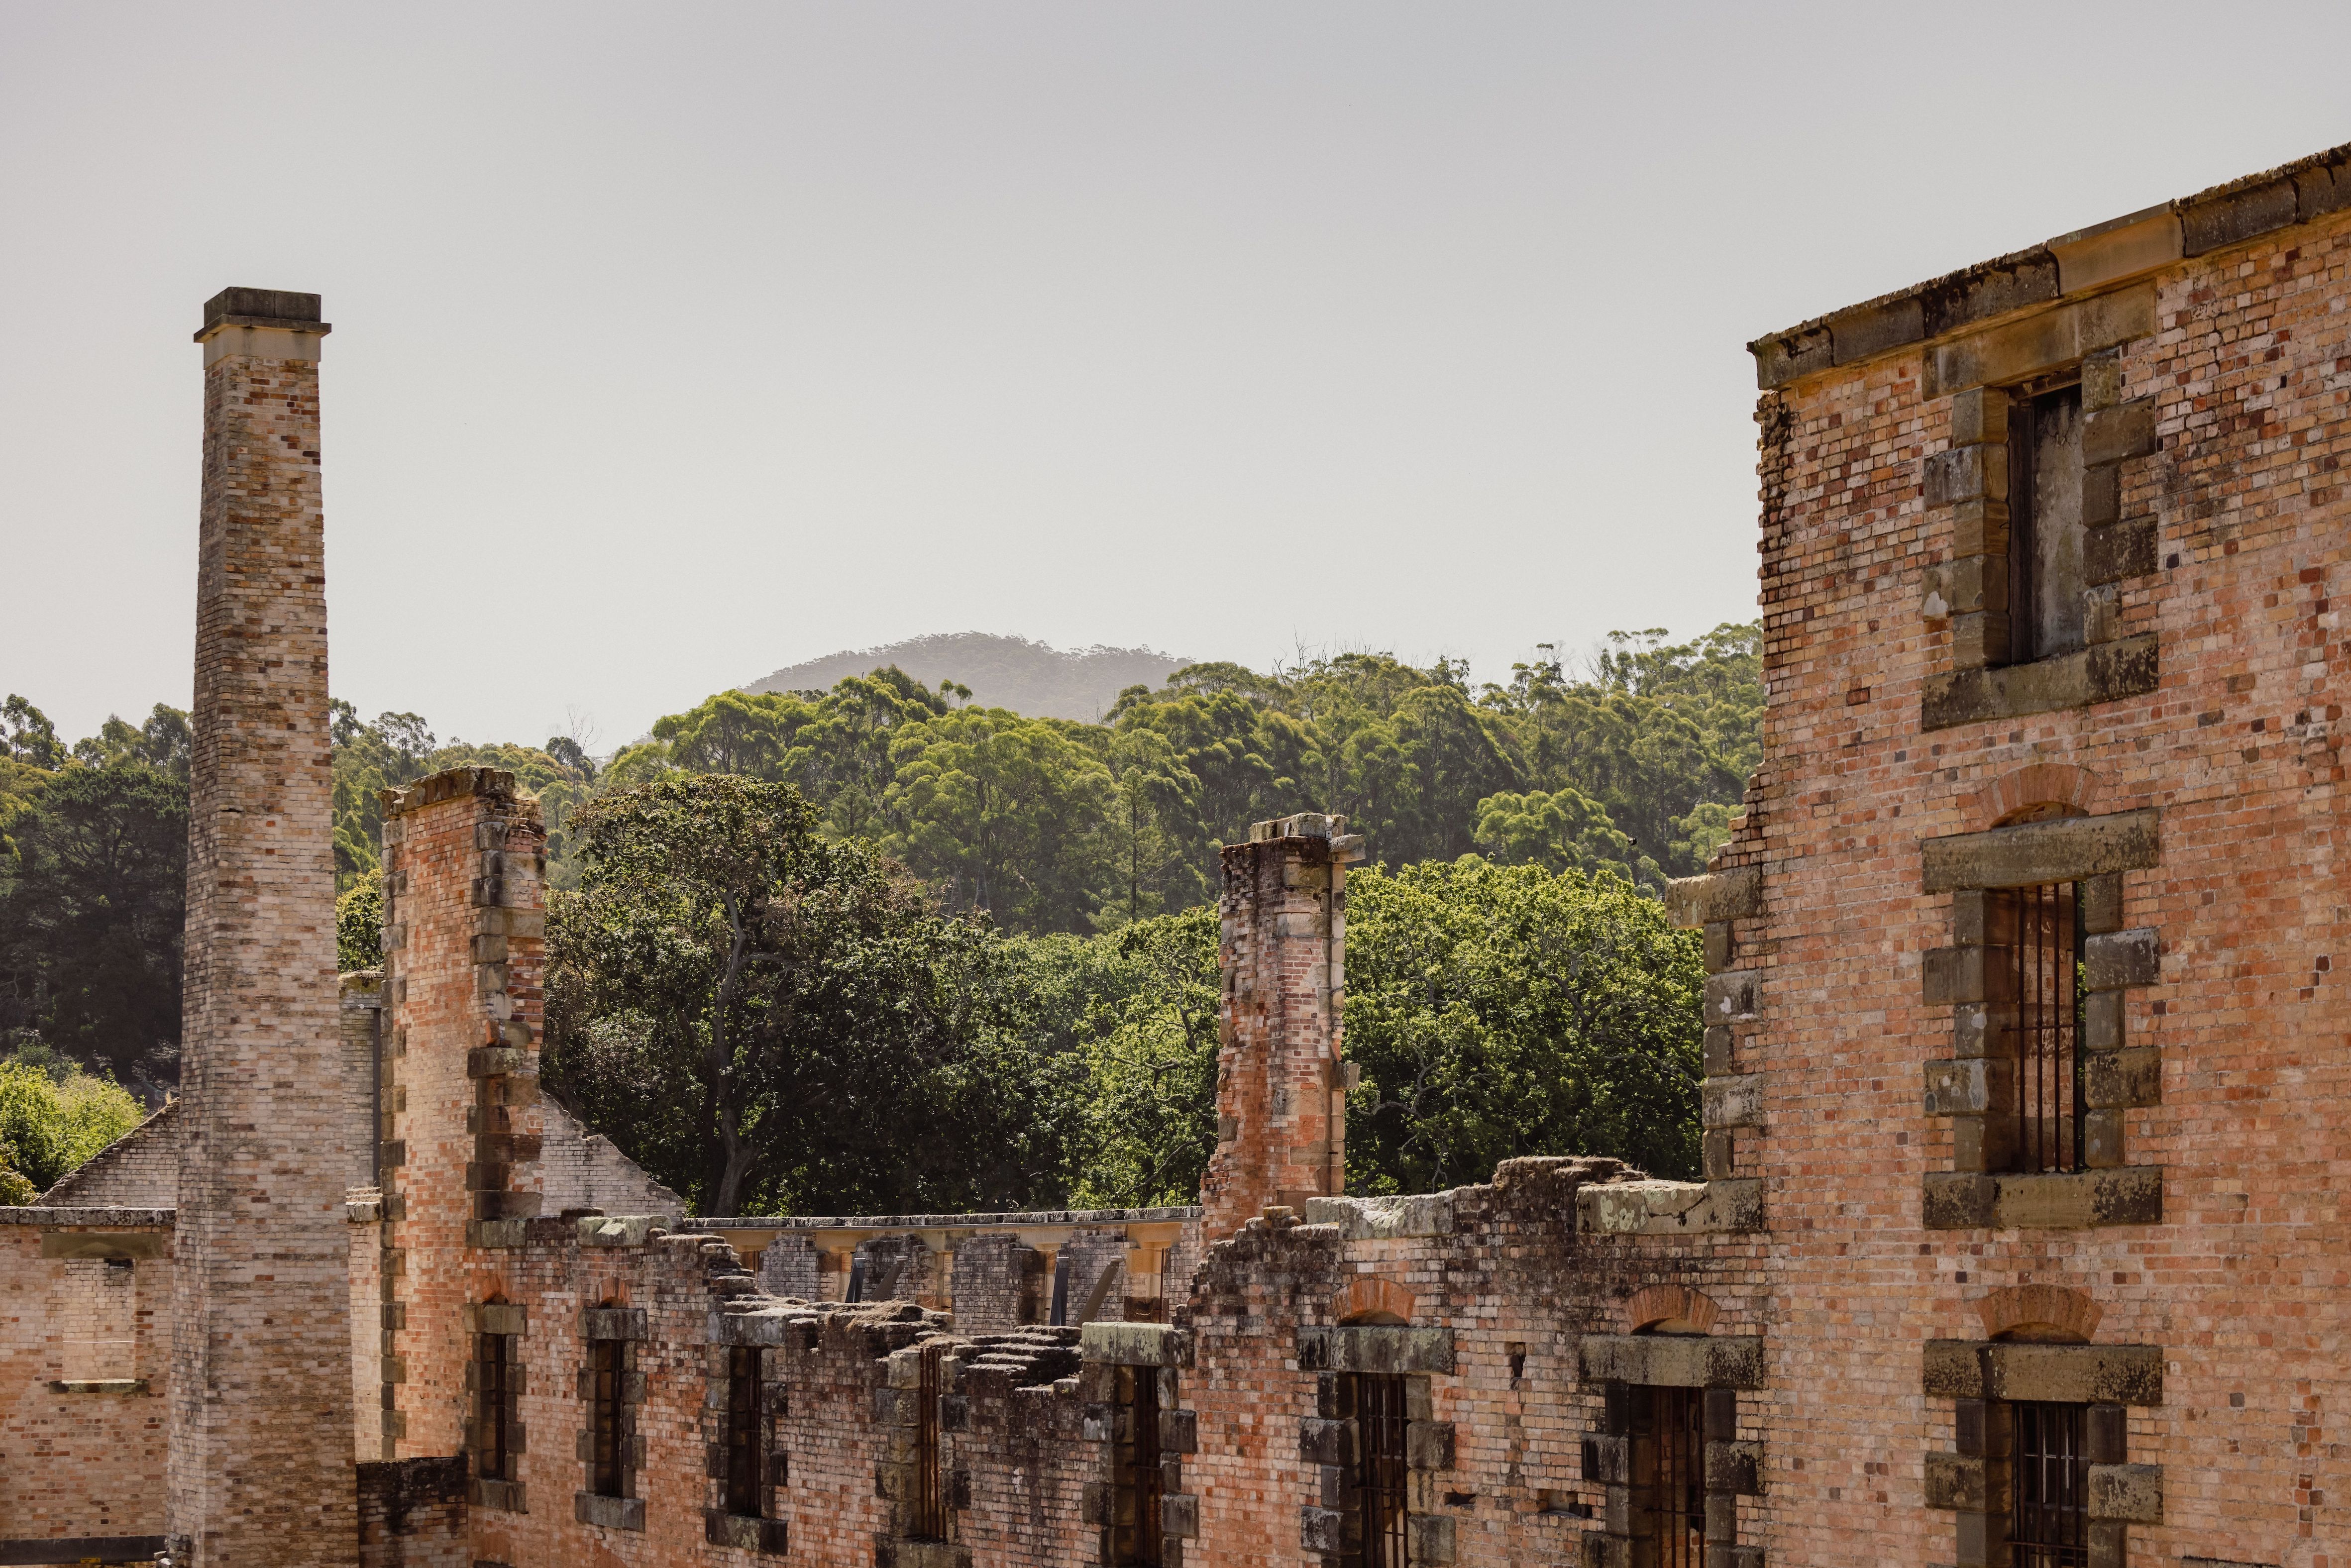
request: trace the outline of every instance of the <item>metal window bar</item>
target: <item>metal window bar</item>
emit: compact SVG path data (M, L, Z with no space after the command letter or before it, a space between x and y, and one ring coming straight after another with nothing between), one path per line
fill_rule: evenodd
M476 1335L476 1469L481 1479L507 1480L510 1437L507 1423L509 1387L510 1346L508 1335L486 1333Z
M765 1517L761 1487L760 1351L755 1347L731 1347L729 1354L726 1417L726 1506L729 1514L749 1518Z
M2075 883L2053 883L2013 889L2015 925L2015 993L2017 999L2017 1167L2028 1171L2064 1172L2081 1168L2085 1109L2081 1093L2079 983L2082 940Z
M1394 1375L1358 1375L1356 1406L1359 1437L1359 1486L1363 1511L1364 1562L1366 1568L1407 1568L1405 1436L1407 1419L1405 1378Z
M2019 1402L2014 1407L2015 1429L2011 1531L2011 1561L2015 1568L2087 1568L2085 1406Z
M1134 1505L1131 1544L1123 1561L1146 1568L1160 1568L1163 1562L1163 1533L1161 1524L1161 1502L1164 1490L1158 1435L1159 1406L1157 1369L1138 1366L1128 1370L1133 1384L1128 1405L1132 1426L1129 1438L1131 1452L1130 1489Z
M1704 1552L1703 1438L1702 1425L1703 1389L1657 1386L1651 1391L1656 1455L1655 1491L1658 1520L1658 1548L1656 1561L1660 1568L1701 1568Z
M606 1339L590 1340L590 1357L591 1404L591 1464L590 1490L597 1495L618 1497L622 1496L620 1420L623 1342Z
M935 1341L923 1345L920 1357L919 1406L916 1436L917 1486L909 1535L917 1540L944 1541L947 1535L942 1468L940 1411L942 1363L946 1343Z

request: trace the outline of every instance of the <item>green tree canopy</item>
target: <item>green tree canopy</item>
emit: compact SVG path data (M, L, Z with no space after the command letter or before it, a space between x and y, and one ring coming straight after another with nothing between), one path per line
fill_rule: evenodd
M827 841L814 831L815 810L794 788L722 775L670 778L596 799L578 812L581 883L551 898L547 1078L559 1094L707 1214L828 1207L836 1211L939 1209L1036 1200L1058 1189L1066 1145L1042 1110L1072 1071L1037 1056L1020 1029L1001 946L985 921L938 915L905 873L862 841Z
M163 1083L175 1081L179 1041L188 817L186 782L140 761L102 767L70 764L51 774L11 831L16 861L0 883L0 1028L30 1030L58 1050L122 1077Z
M10 1188L5 1177L13 1172L36 1192L47 1189L141 1123L145 1115L138 1101L110 1078L92 1075L37 1048L0 1060L0 1188Z
M1391 873L1361 870L1348 878L1346 1053L1363 1071L1347 1112L1350 1188L1364 1192L1425 1192L1487 1178L1499 1160L1521 1155L1611 1154L1667 1177L1698 1174L1701 956L1697 935L1672 929L1660 904L1613 876L1490 864L1472 856L1452 863L1425 862Z

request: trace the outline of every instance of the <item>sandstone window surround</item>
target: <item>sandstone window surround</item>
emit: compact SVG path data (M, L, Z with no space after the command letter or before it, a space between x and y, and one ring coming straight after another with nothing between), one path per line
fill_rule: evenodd
M1922 486L1932 534L1948 540L1949 557L1928 573L1924 611L1929 621L1949 620L1951 665L1928 678L1920 701L1923 729L2111 702L2154 691L2158 669L2153 634L2126 635L2119 596L2123 585L2157 570L2157 523L2151 515L2123 517L2123 464L2152 455L2159 445L2152 398L2123 399L2122 345L2156 330L2155 286L2143 283L2070 301L1942 343L1928 352L1927 395L1951 398L1949 447L1925 459Z
M1923 890L1953 894L1952 945L1923 955L1921 992L1926 1005L1953 1009L1952 1058L1923 1064L1926 1113L1953 1119L1953 1170L1924 1176L1923 1222L1928 1228L2063 1228L2160 1223L2163 1170L2127 1164L2126 1111L2160 1103L2162 1062L2155 1048L2126 1048L2123 993L2158 979L2159 937L2152 928L2124 928L2125 873L2159 863L2159 822L2154 810L2031 821L1922 841ZM2018 1169L2013 1132L2027 1108L2021 1097L2015 918L2008 890L2071 883L2082 936L2077 1090L2081 1110L2078 1170Z
M1456 1351L1451 1328L1372 1323L1302 1326L1296 1343L1298 1368L1317 1374L1317 1414L1301 1426L1301 1457L1317 1467L1317 1499L1301 1511L1301 1547L1328 1564L1357 1568L1385 1568L1382 1549L1395 1544L1374 1530L1376 1499L1364 1495L1381 1458L1376 1446L1397 1411L1374 1400L1400 1396L1405 1504L1400 1544L1412 1563L1450 1563L1456 1560L1456 1521L1438 1511L1437 1476L1455 1465L1455 1426L1434 1419L1434 1378L1456 1374Z
M586 1423L576 1436L576 1455L584 1467L586 1486L575 1494L575 1519L582 1523L642 1532L644 1529L644 1500L632 1495L645 1450L637 1418L645 1396L645 1377L638 1364L639 1346L649 1337L645 1310L609 1304L582 1310L580 1333L586 1353L577 1389Z
M1617 1566L1671 1560L1671 1552L1690 1544L1676 1521L1687 1518L1687 1496L1667 1497L1661 1489L1677 1483L1659 1457L1673 1458L1675 1434L1697 1441L1706 1555L1740 1568L1761 1568L1761 1549L1738 1545L1737 1499L1761 1492L1762 1444L1738 1438L1739 1392L1762 1386L1762 1352L1761 1336L1673 1333L1583 1335L1578 1346L1579 1380L1600 1389L1603 1399L1601 1429L1582 1440L1583 1480L1603 1490L1602 1531L1586 1537L1585 1563ZM1674 1426L1661 1446L1659 1420Z
M778 1557L788 1552L789 1527L775 1492L789 1483L789 1454L776 1439L775 1424L789 1413L789 1391L784 1348L806 1350L814 1344L814 1326L774 1313L720 1311L709 1316L704 1426L709 1494L705 1511L707 1542ZM754 1460L755 1494L750 1510L740 1509L738 1461L747 1457ZM735 1448L746 1415L750 1416L755 1452L746 1457Z
M528 1512L525 1485L518 1478L517 1458L527 1451L527 1433L519 1416L519 1402L528 1390L524 1350L528 1312L524 1305L491 1301L465 1308L465 1329L474 1336L475 1356L465 1366L465 1387L472 1412L465 1443L471 1461L467 1501L475 1506L511 1512Z
M1740 1141L1761 1135L1765 1124L1765 1075L1758 1071L1740 1071L1741 1038L1750 1037L1760 1014L1765 971L1750 966L1741 946L1742 923L1751 943L1762 914L1762 868L1748 866L1676 880L1667 885L1666 903L1676 925L1703 929L1707 980L1702 1000L1705 1079L1701 1086L1704 1183L1656 1180L1587 1186L1577 1194L1578 1228L1591 1233L1671 1236L1749 1232L1764 1229L1760 1177L1737 1176Z
M1080 1387L1086 1439L1102 1446L1099 1479L1087 1484L1081 1498L1081 1519L1099 1531L1097 1561L1104 1565L1176 1564L1184 1561L1185 1542L1198 1536L1198 1498L1184 1490L1184 1457L1198 1451L1196 1412L1181 1407L1181 1373L1193 1364L1193 1340L1189 1331L1155 1323L1089 1322L1081 1330Z
M1991 1568L2011 1562L2011 1540L2019 1514L2020 1416L2027 1406L2043 1418L2077 1410L2082 1439L2080 1481L2086 1568L2124 1568L2128 1560L2127 1526L2162 1522L2163 1468L2127 1463L2127 1407L2160 1406L2165 1354L2160 1346L1938 1340L1925 1347L1923 1387L1928 1397L1954 1400L1955 1451L1927 1456L1925 1502L1957 1515L1957 1568Z

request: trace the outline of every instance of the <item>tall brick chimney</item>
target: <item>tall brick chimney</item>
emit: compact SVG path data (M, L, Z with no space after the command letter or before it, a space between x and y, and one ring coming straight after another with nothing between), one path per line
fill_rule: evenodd
M244 1568L357 1563L358 1544L352 1454L346 1186L349 1171L339 1032L318 364L326 325L317 295L231 287L207 303L202 329L204 404L182 1078L184 1128L178 1178L167 1511L176 1562Z
M1357 856L1361 840L1343 836L1343 818L1307 813L1253 825L1250 841L1224 848L1221 913L1222 1035L1218 1072L1218 1142L1203 1181L1204 1228L1208 1239L1222 1239L1270 1205L1302 1209L1306 1198L1344 1193L1344 1092L1351 1070L1341 1061L1345 864Z

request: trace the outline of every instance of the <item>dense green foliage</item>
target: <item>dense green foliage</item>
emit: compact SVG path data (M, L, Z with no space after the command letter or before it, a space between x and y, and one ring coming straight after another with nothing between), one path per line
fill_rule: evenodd
M1060 1149L1037 1136L1058 1120L1038 1109L1071 1070L1044 1055L1006 1007L1008 956L984 921L939 915L919 887L862 840L829 841L813 831L814 812L792 788L722 775L668 779L600 798L576 814L581 884L551 899L547 1079L550 1086L655 1172L716 1214L822 1201L841 1211L935 1209L983 1206L1051 1184Z
M187 837L188 732L185 715L160 706L141 729L110 718L100 734L68 749L57 742L46 718L20 697L11 697L5 711L6 758L0 760L0 1037L37 1041L123 1081L157 1086L176 1079Z
M1528 1154L1613 1154L1664 1176L1695 1177L1698 1165L1698 1090L1704 970L1698 935L1671 928L1661 905L1613 877L1495 865L1468 856L1453 863L1424 862L1391 874L1361 872L1349 877L1344 1050L1363 1073L1348 1106L1349 1185L1364 1192L1426 1192L1487 1178L1499 1160Z
M90 1074L57 1058L45 1048L35 1044L0 1061L0 1203L30 1203L32 1194L47 1188L138 1124L145 1115L138 1101L112 1080Z
M1204 664L1123 694L1102 724L1020 716L885 667L818 692L718 694L599 766L578 743L443 745L421 716L333 707L339 963L347 970L379 963L381 792L452 766L499 766L540 798L550 832L549 1083L664 1179L716 1209L929 1210L1072 1202L1128 1206L1189 1198L1214 1143L1217 852L1255 821L1310 808L1346 813L1382 870L1357 873L1347 1021L1365 1081L1350 1102L1351 1168L1364 1191L1405 1190L1479 1177L1510 1153L1604 1151L1676 1175L1695 1166L1695 958L1640 890L1703 867L1758 758L1761 694L1756 628L1727 625L1687 644L1621 632L1580 672L1546 659L1474 690L1462 665L1349 653L1270 674ZM186 716L166 707L68 747L33 705L15 695L0 707L0 1034L152 1087L176 1076L189 742Z
M549 1084L703 1212L909 1212L1191 1202L1215 1141L1219 992L1217 912L1206 904L1085 937L1002 936L984 916L946 914L865 841L824 839L812 807L789 786L692 774L602 796L578 813L582 883L550 904ZM1418 1190L1485 1177L1499 1159L1528 1153L1612 1153L1672 1176L1695 1170L1699 961L1695 937L1667 926L1661 906L1614 876L1495 865L1471 856L1351 878L1347 1030L1364 1081L1349 1101L1351 1184L1364 1192Z

